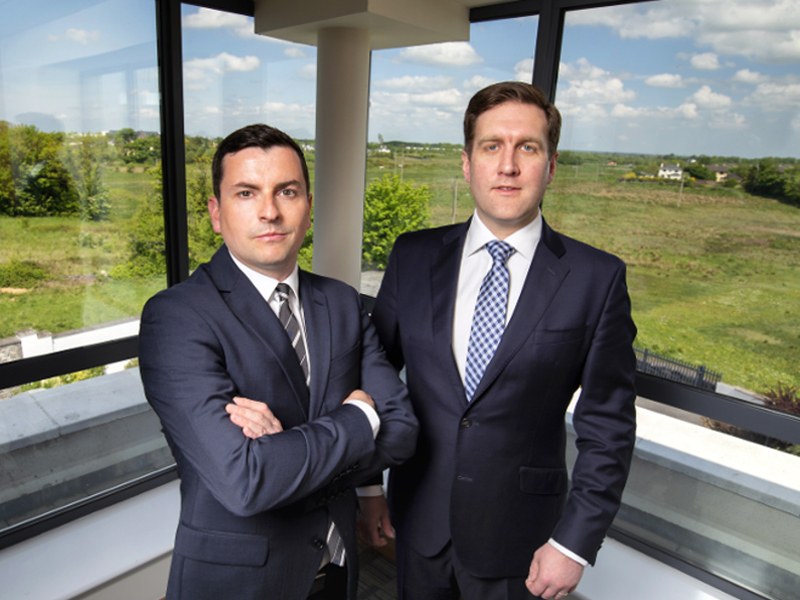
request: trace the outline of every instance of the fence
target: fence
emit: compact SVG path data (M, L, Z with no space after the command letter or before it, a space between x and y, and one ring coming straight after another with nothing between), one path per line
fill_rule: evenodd
M655 375L673 381L690 385L715 392L717 384L721 381L722 377L720 373L712 371L701 365L695 365L674 359L661 356L646 349L634 348L637 361L637 370L643 373Z

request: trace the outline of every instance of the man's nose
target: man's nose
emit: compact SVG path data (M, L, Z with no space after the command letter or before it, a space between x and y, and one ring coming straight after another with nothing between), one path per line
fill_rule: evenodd
M259 209L259 214L258 212L259 219L267 221L273 221L279 218L280 214L276 203L273 198L267 197L260 202Z
M499 169L502 174L509 175L515 175L519 173L518 157L515 148L511 147L503 150L500 159Z

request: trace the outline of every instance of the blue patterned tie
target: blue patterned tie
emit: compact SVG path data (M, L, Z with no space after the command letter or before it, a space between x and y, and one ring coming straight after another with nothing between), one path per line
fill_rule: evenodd
M471 401L486 368L502 338L505 322L509 284L509 273L506 263L509 256L514 252L514 248L504 241L492 241L485 246L493 260L492 266L482 282L475 308L468 345L465 379L465 385L467 400Z

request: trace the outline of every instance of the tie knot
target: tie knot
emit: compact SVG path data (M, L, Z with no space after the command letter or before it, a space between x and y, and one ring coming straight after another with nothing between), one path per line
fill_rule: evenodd
M291 288L285 283L279 283L275 289L275 293L280 301L284 302L288 301L291 292Z
M486 245L487 250L490 254L495 264L499 263L504 265L508 258L515 250L511 245L503 241L493 240Z

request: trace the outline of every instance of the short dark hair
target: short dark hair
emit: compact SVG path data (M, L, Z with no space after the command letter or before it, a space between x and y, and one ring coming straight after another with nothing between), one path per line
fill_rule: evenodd
M217 148L212 161L212 176L213 190L215 197L220 198L220 187L223 176L223 160L225 156L250 147L256 147L266 150L273 147L287 147L295 151L299 158L301 163L307 193L311 193L308 167L302 149L289 135L278 129L264 124L253 124L241 128L233 132L220 142Z
M558 110L539 89L530 84L516 81L507 81L494 84L480 90L471 98L464 116L464 144L467 155L471 153L477 119L482 113L507 102L517 102L538 106L545 112L547 123L548 156L553 156L557 150L560 135L561 123L561 116Z

